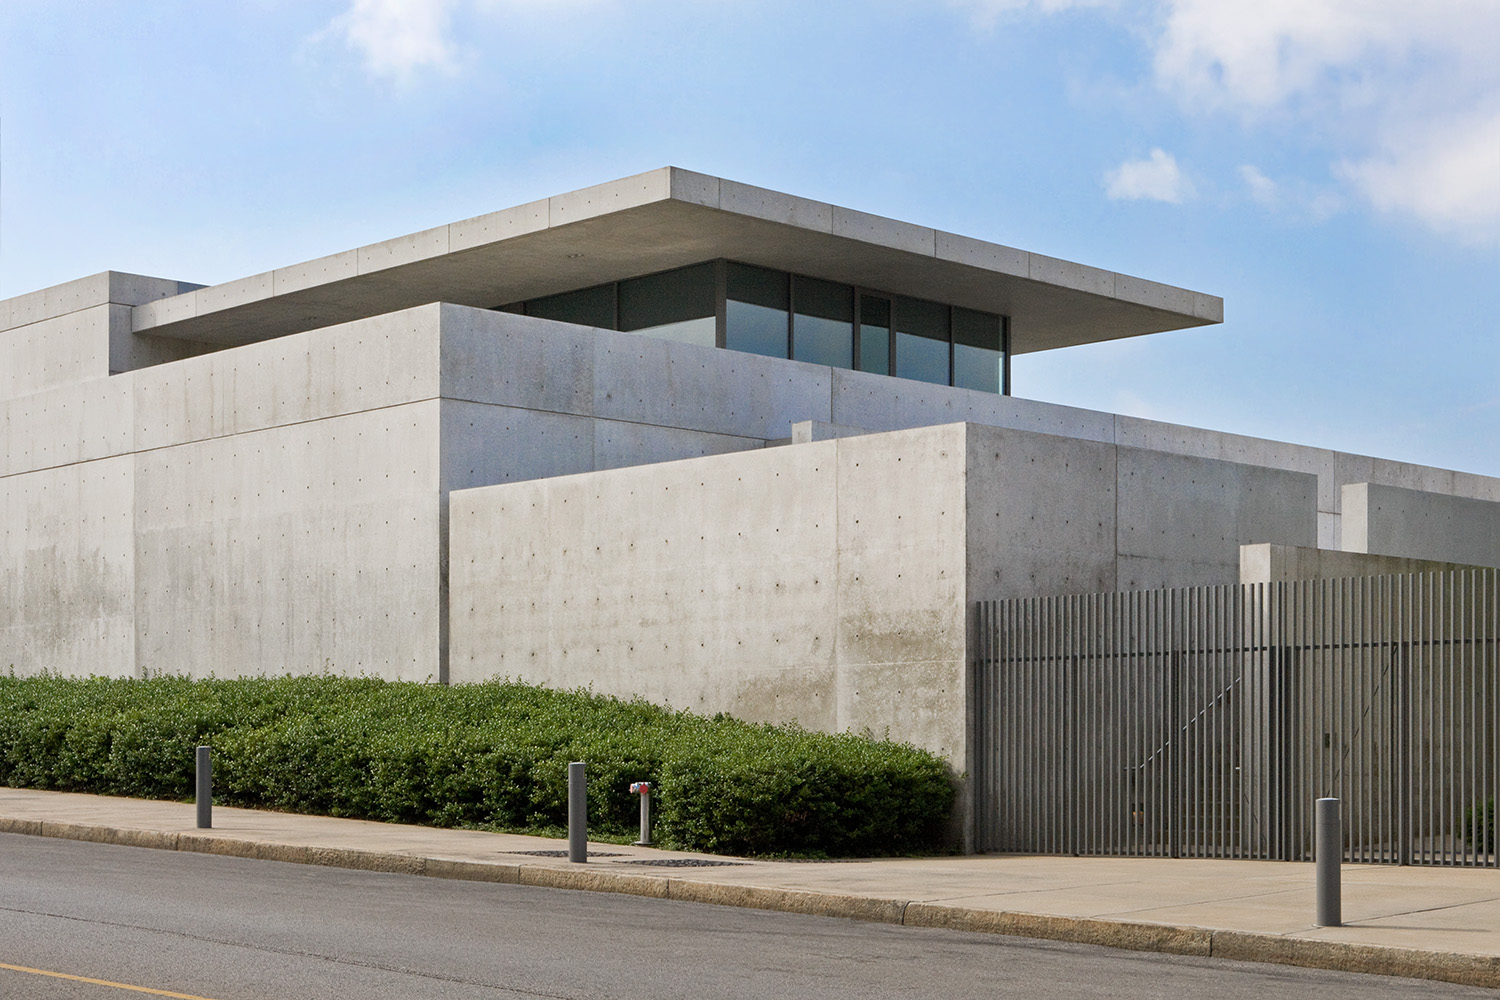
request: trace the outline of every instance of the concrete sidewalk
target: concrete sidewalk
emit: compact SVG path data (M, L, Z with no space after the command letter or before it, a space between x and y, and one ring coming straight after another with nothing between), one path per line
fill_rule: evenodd
M1345 927L1313 928L1313 866L1274 862L1034 857L1003 855L819 863L759 861L593 843L588 866L535 852L562 851L564 843L547 839L215 807L213 830L197 830L193 805L0 787L0 832L443 877L629 894L932 927L998 933L1126 948L1441 980L1500 988L1500 871L1349 865L1343 868Z

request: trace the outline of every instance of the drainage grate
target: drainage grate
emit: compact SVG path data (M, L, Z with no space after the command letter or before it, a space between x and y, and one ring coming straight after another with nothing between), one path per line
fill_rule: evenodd
M750 863L717 860L684 858L670 858L666 859L639 859L615 862L617 864L631 864L664 867L705 867L728 866L742 866Z
M563 858L569 856L569 851L551 849L545 850L502 852L508 854L541 857L552 857ZM621 857L626 856L621 852L611 852L587 851L587 857Z

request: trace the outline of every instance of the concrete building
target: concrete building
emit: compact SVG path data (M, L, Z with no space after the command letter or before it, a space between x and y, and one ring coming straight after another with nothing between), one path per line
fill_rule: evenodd
M447 683L504 675L833 730L870 730L933 748L968 769L973 604L994 598L1234 582L1245 573L1305 575L1401 565L1500 564L1500 479L1034 402L1010 395L1010 356L1221 321L1216 297L668 167L664 169L211 287L111 272L0 302L0 664L24 673L225 675L331 670Z

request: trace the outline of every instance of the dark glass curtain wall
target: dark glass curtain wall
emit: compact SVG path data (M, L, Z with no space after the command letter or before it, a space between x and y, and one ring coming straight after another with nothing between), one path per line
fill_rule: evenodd
M1007 321L1004 316L922 299L894 295L811 277L725 260L718 260L499 307L505 311L704 346L709 346L994 393L1009 394Z

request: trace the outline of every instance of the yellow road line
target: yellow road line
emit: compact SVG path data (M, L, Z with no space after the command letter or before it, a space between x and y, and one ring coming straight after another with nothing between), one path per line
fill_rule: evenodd
M211 1000L200 996L126 984L105 980L9 964L0 962L0 969L87 983L153 995L174 998L178 1000Z

